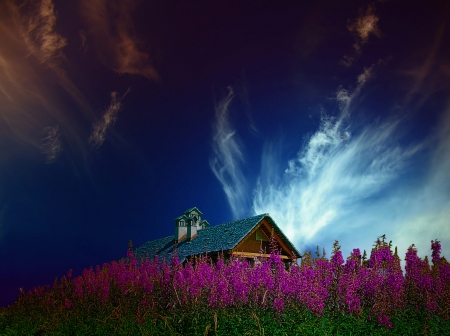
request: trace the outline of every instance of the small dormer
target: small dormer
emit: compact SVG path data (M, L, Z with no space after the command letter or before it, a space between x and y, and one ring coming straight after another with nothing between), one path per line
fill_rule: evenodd
M206 220L202 220L200 223L200 227L201 229L205 229L209 227L210 225L208 221Z

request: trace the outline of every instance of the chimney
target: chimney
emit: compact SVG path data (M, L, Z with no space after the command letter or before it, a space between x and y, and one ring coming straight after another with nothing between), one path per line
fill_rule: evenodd
M193 217L188 217L187 222L187 241L192 241L197 235L197 218Z
M178 217L174 220L176 224L175 229L175 233L174 237L175 243L177 243L184 239L186 236L187 235L186 218L185 216L182 216Z

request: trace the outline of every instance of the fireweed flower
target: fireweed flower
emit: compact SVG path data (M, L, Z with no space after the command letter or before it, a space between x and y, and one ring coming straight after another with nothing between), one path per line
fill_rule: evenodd
M430 269L428 263L424 261L417 256L417 250L413 244L408 249L405 259L406 260L405 269L406 273L405 278L405 285L407 293L407 299L410 304L418 306L420 309L425 308L428 294L432 289L433 283Z
M427 296L427 307L431 312L439 314L448 319L450 318L450 265L445 258L440 256L441 250L440 242L436 239L431 241L432 259L432 265L430 273L432 280L432 290Z
M279 315L290 305L305 307L320 316L326 308L333 312L359 315L363 307L371 309L371 316L387 328L392 328L391 315L402 310L406 303L412 306L449 319L450 299L450 265L441 254L441 246L439 240L431 241L433 267L428 264L428 259L421 260L412 244L406 254L405 277L401 270L399 256L391 252L391 245L378 238L368 261L363 263L359 249L354 249L344 263L340 247L336 240L330 262L323 257L312 260L310 252L304 254L301 265L294 265L287 271L276 246L272 241L270 258L252 266L244 259L232 258L225 264L222 256L214 265L205 255L182 264L178 262L176 254L169 262L159 260L157 256L151 261L147 259L138 261L133 252L128 251L126 260L102 264L102 269L98 266L83 270L82 275L72 280L70 271L59 283L55 282L54 290L63 297L62 301L50 300L50 296L44 296L49 301L48 306L60 301L67 310L87 298L99 298L101 302L107 302L112 295L138 297L141 306L154 310L173 308L179 304L185 309L205 305L211 308L244 307L260 308L269 307ZM20 300L33 299L44 295L44 287L38 287L21 296ZM136 322L143 323L141 311L138 307Z
M339 274L342 268L343 263L344 265L344 261L341 250L339 245L337 239L333 245L333 251L331 261L331 269L335 278Z
M325 300L328 294L328 290L327 285L328 281L325 275L326 266L322 269L314 269L312 264L307 257L311 255L305 253L305 261L302 260L302 264L300 268L295 268L290 272L296 279L294 292L297 301L308 308L314 313L321 316L325 305Z
M339 290L339 286L342 286L344 279L342 279L343 267L344 261L340 247L338 241L336 240L333 245L333 249L331 258L330 263L330 267L331 271L330 274L331 280L329 288L329 295L327 299L327 305L330 310L334 312L338 312L342 310L342 297L344 290Z
M402 308L404 303L403 286L403 277L400 266L400 260L393 255L390 247L391 245L384 242L385 237L383 236L377 239L374 249L372 251L368 265L370 271L366 282L365 291L365 298L367 303L373 303L372 310L372 315L377 316L379 322L390 328L392 325L389 321L389 315Z
M436 265L440 262L441 258L440 255L441 251L441 247L440 243L436 238L436 241L431 240L432 258L432 262L435 266Z
M278 298L278 297L274 299L273 307L275 312L276 311L278 314L282 314L280 313L284 312L284 302L282 298Z
M231 294L237 304L244 304L248 302L249 287L247 271L248 263L238 259L234 259L229 265L225 274L229 281L230 289Z
M343 269L343 273L338 281L338 291L339 305L340 309L351 314L354 313L358 315L361 311L361 299L360 295L362 287L364 273L361 272L361 254L359 249L354 249L350 256L348 257Z

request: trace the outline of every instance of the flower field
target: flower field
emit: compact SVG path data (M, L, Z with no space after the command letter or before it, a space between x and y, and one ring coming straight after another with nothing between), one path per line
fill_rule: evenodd
M450 264L442 255L439 240L431 241L431 267L427 259L420 259L413 244L406 253L405 275L402 271L398 254L383 237L377 238L369 258L357 248L344 260L337 240L334 244L330 260L316 252L316 259L307 251L302 257L301 265L282 263L275 241L271 241L271 258L251 265L245 259L233 258L226 261L221 257L215 264L206 256L200 256L183 264L175 257L167 262L157 259L137 260L130 247L126 259L84 270L81 276L72 279L72 271L51 286L34 288L26 293L22 290L16 303L8 308L0 308L0 335L297 335L343 335L392 334L397 335L450 334Z

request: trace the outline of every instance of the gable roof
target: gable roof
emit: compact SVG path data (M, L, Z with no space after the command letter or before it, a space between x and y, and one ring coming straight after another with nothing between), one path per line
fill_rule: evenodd
M191 241L183 240L177 244L179 262L183 262L188 256L199 255L208 252L217 252L230 250L237 246L252 230L256 226L265 218L270 222L281 239L299 256L301 255L294 246L283 233L273 220L267 213L210 227L197 231L197 236ZM165 258L168 262L175 251L174 236L167 237L148 242L144 244L136 250L136 255L139 259L147 256L151 259L157 254L161 260Z
M184 212L184 215L187 215L194 211L197 211L195 212L199 213L199 215L203 215L203 214L197 207L193 207L189 209Z

